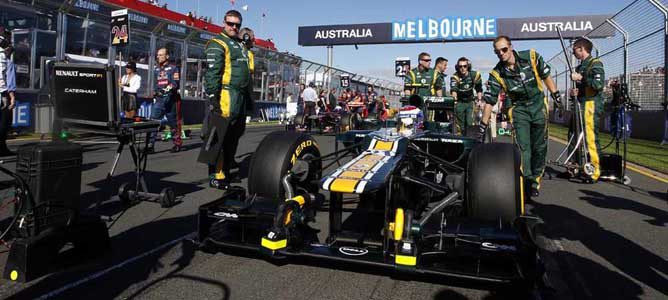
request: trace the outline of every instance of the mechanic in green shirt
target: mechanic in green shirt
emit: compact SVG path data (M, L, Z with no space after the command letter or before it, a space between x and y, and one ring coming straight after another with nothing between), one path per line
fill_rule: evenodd
M581 63L571 75L571 79L576 82L576 88L571 91L571 94L576 97L581 105L581 115L584 127L585 144L589 155L589 161L594 168L592 173L588 178L592 183L597 181L600 175L600 145L598 136L599 130L599 120L603 110L603 89L605 85L604 81L605 77L603 64L600 60L591 56L593 46L592 42L584 38L578 38L573 45L573 54ZM573 133L573 128L570 129L569 136Z
M249 51L239 40L238 34L241 27L242 17L237 10L229 10L224 17L223 31L208 42L205 51L208 67L204 76L205 80L204 86L209 100L209 113L207 131L204 135L204 141L198 158L199 162L205 163L209 166L210 186L215 188L224 189L229 188L229 180L226 176L230 169L238 166L234 159L238 141L245 131L245 119L247 106L252 104L251 97L251 63L249 59Z
M482 99L482 81L480 73L471 69L471 65L470 60L465 57L460 57L455 66L456 72L450 79L451 94L455 100L455 107L456 121L458 132L465 135L467 134L466 129L474 124L474 102L476 99L479 103Z
M405 95L408 96L416 94L422 97L431 96L442 96L442 78L438 71L435 69L430 68L431 58L430 54L424 52L419 54L418 58L419 62L417 67L411 70L404 77L405 89Z
M498 36L493 43L494 51L500 61L489 74L489 87L484 94L485 103L483 115L479 129L479 138L483 140L493 106L497 101L498 95L502 89L512 101L512 105L509 109L508 114L515 130L515 141L519 146L521 152L523 176L526 183L530 188L530 196L535 197L539 196L540 181L544 171L547 148L548 109L547 102L544 92L545 86L550 92L552 97L558 106L561 102L561 96L553 80L550 76L550 66L544 62L542 57L533 49L526 51L514 51L510 38L506 36Z

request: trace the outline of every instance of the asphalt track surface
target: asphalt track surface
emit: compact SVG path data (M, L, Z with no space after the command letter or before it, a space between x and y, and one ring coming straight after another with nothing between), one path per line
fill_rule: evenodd
M429 283L385 276L366 268L334 269L316 265L274 264L261 259L223 254L208 254L197 250L191 239L195 237L197 207L219 197L221 192L208 188L205 166L195 162L202 141L197 137L185 142L186 151L176 154L169 153L170 143L158 144L158 153L150 157L147 177L150 189L156 191L169 185L180 195L178 205L163 210L157 203L141 202L125 210L115 195L120 184L132 179L132 165L128 151L123 154L115 177L109 182L104 179L110 167L116 146L112 144L85 144L82 185L82 203L87 205L101 199L100 212L117 219L110 229L112 252L92 260L67 257L62 263L65 269L26 284L0 280L0 297L14 299L51 298L62 299L489 299L516 298L509 294L490 292L473 284L445 281ZM665 299L668 295L668 211L668 184L629 171L633 181L630 187L612 183L582 184L549 176L561 171L557 166L547 169L540 197L527 208L546 222L545 232L540 242L548 271L545 279L553 290L552 299ZM254 127L248 129L239 146L237 161L241 161L240 184L245 186L250 155L265 135L278 127ZM333 149L333 137L317 137L322 149ZM563 146L551 140L549 157L554 158ZM7 250L0 252L0 267L4 268ZM13 169L13 161L4 164Z

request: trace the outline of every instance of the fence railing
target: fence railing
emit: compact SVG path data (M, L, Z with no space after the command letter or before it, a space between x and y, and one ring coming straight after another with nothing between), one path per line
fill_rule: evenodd
M639 104L642 110L653 111L665 109L668 92L668 81L665 75L667 64L668 49L666 43L668 39L668 8L668 0L635 0L614 15L605 22L585 35L594 45L593 55L599 58L604 65L605 71L606 86L604 90L604 97L607 102L612 98L612 92L609 83L614 80L623 83L627 83L629 95L634 103ZM570 74L567 67L566 58L563 52L559 52L547 61L553 68L553 77L559 89L564 93L571 87ZM569 45L567 55L571 61L576 63ZM571 106L566 105L566 110Z

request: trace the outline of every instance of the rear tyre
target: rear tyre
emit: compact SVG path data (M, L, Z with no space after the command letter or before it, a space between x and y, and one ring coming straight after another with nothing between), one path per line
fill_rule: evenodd
M276 131L271 133L264 138L257 148L252 157L248 177L248 187L249 193L279 201L285 200L285 191L281 182L283 177L293 168L298 161L319 158L320 154L317 142L309 135L297 132ZM321 178L321 164L319 160L308 163L308 173L300 178L293 178L293 186L296 192L300 190L305 190L312 193L317 193L319 189L319 184L311 182Z
M511 222L523 213L524 200L521 185L522 180L520 167L521 159L519 150L513 144L497 143L480 144L472 150L468 159L467 178L467 205L469 216L475 219L483 220L496 221L500 219L505 222Z

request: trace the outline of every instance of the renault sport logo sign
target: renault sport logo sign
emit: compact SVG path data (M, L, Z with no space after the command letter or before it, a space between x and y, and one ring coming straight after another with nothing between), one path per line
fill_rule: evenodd
M396 41L407 40L425 41L434 40L473 39L494 39L497 35L497 31L496 18L490 17L448 17L439 19L429 18L392 23L392 40Z
M486 16L454 16L421 18L385 23L329 25L299 27L298 44L304 46L354 45L373 44L416 43L454 41L490 41L501 35L505 35L514 40L558 39L556 28L561 28L564 38L576 38L586 35L590 38L605 38L615 34L615 30L605 21L611 16L605 15L586 15L584 16L559 16L516 18L501 18ZM593 35L592 29L596 29Z

